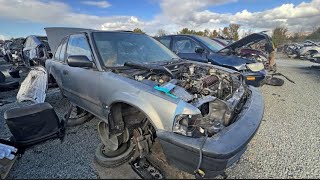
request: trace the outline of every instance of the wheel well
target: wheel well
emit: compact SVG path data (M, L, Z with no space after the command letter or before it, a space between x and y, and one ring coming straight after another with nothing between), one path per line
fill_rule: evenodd
M122 102L117 102L113 104L112 104L110 108L110 114L112 117L109 116L109 121L110 124L117 124L122 122L116 122L122 120L124 124L127 128L131 130L141 126L147 121L154 127L153 123L150 120L146 114L140 109L130 104ZM121 116L118 115L120 114L115 114L115 112L117 113L121 113ZM112 122L110 122L110 121L114 121Z

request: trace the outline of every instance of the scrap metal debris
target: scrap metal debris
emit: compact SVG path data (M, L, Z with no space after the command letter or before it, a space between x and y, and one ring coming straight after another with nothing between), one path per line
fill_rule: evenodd
M139 158L139 157L133 161L129 163L134 171L143 179L165 179L165 178L160 169L150 162L146 157L144 158Z
M18 149L17 148L6 143L6 142L10 142L5 140L0 139L0 179L5 179L9 173L14 163L19 155Z
M33 67L25 79L22 83L18 93L17 98L18 102L29 101L31 101L35 103L42 103L45 101L47 86L47 73L46 69L42 66L36 66L38 67Z

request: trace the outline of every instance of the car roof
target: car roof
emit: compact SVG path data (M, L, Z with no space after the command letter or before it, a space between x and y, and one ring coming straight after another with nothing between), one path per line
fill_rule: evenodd
M168 37L180 36L184 36L195 37L199 37L199 35L189 34L177 34L175 35L167 35L159 37L157 38Z
M49 45L53 53L55 52L60 43L64 38L73 34L83 33L87 33L89 34L95 32L105 32L124 33L133 33L133 31L121 30L105 31L107 30L98 30L81 28L65 27L47 27L43 29L45 29L47 36Z

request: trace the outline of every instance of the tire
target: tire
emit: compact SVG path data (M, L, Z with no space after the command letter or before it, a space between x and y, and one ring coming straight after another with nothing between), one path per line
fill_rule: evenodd
M119 149L111 153L113 154L109 156L103 153L104 144L100 143L99 144L97 147L95 154L94 161L98 163L100 166L108 168L112 168L117 167L129 161L133 155L135 151L134 147L134 143L131 141L122 144ZM122 151L124 151L122 153L118 153Z
M7 81L9 82L4 82L0 83L0 92L9 91L13 90L18 88L20 84L19 83L18 81Z
M78 115L76 116L78 117L70 118L68 119L67 126L69 127L71 127L75 126L80 125L92 119L94 116L90 113L82 109L81 109L82 111L83 112Z
M265 83L265 84L275 86L282 86L284 84L284 80L283 80L279 78L274 77L267 79Z
M0 83L1 83L5 82L6 78L4 74L0 71Z
M13 78L20 78L20 73L19 75L20 70L18 69L10 68L9 71L10 76Z

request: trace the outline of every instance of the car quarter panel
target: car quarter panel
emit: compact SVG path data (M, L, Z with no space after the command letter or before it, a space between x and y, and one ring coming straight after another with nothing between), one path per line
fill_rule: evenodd
M164 130L171 131L173 123L176 113L199 114L200 112L199 110L190 104L184 103L180 99L176 99L166 95L163 93L156 90L152 87L141 83L131 79L126 78L120 75L110 72L104 72L101 77L100 96L102 103L110 107L117 102L121 102L126 103L135 107L141 110L151 121L157 130Z

